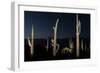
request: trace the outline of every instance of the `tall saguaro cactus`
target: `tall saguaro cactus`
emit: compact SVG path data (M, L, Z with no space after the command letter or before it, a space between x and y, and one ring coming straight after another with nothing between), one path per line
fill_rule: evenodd
M34 29L32 24L32 26L31 37L29 38L28 36L28 46L29 44L30 48L31 57L34 53Z
M80 45L79 38L81 31L81 23L78 17L78 14L76 14L76 56L79 57L80 53L79 54L79 49Z
M56 56L56 54L59 48L57 48L57 31L59 19L57 19L55 26L53 28L54 32L53 43L53 56Z

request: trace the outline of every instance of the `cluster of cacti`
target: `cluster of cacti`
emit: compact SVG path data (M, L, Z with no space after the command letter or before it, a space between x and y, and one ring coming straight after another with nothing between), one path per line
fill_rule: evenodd
M79 46L80 48L79 36L81 32L81 23L78 17L78 13L76 16L76 56L79 57Z
M31 57L34 53L34 29L32 24L32 28L31 35L32 36L28 37L28 44L30 48Z
M73 51L74 45L72 39L70 39L69 42L69 48L67 47L63 48L61 52L61 53L65 54L68 53L72 53Z
M61 53L66 54L67 53L71 53L72 54L73 49L66 47L62 49Z
M51 43L53 47L53 56L57 56L56 55L59 49L59 44L57 44L57 31L59 19L58 18L54 27L53 25L53 32L54 34L52 40L51 38ZM76 56L79 57L79 48L80 46L79 43L80 45L79 38L81 31L81 23L78 17L78 13L76 16ZM32 36L28 37L28 44L30 47L30 51L32 56L34 53L34 29L32 24L32 28L31 35ZM62 52L66 51L72 53L72 50L74 47L72 40L70 40L69 43L69 48L65 47L67 48L62 49ZM49 44L49 40L47 40L47 46L46 47L48 52ZM81 44L82 50L83 48L83 41Z

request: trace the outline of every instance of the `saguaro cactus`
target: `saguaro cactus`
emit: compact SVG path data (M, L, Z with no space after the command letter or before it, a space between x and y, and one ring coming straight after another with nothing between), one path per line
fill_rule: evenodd
M57 48L57 31L59 19L57 19L55 26L53 28L54 32L53 41L53 56L56 56L56 52L57 53L59 48ZM58 44L58 46L59 46L59 45Z
M30 48L31 57L34 53L34 29L32 24L32 26L31 37L29 38L28 36L28 46L29 44Z
M81 31L81 23L78 17L78 14L76 14L76 56L79 57L79 48L80 46L79 43L80 45L79 38Z

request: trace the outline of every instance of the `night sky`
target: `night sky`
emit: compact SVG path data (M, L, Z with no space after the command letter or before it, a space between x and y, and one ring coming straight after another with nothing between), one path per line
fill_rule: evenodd
M24 11L24 34L25 38L26 38L31 35L32 24L33 24L35 32L35 39L39 39L43 38L43 39L45 38L52 37L53 33L53 27L55 24L57 19L59 18L58 28L57 37L57 38L61 39L64 38L62 39L67 38L72 38L76 36L75 34L76 30L76 14L74 13L57 13L53 12L55 13L51 12L42 12L28 11ZM81 22L81 32L80 37L85 38L89 38L90 36L90 14L79 14L79 19Z

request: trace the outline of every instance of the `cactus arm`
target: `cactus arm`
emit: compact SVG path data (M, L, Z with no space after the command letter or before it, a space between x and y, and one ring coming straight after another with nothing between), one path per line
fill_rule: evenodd
M31 39L29 39L29 37L28 37L28 44L30 47L31 56L33 55L34 52L34 29L33 29L33 25L32 24ZM30 41L31 40L31 41Z
M56 54L58 52L59 48L59 44L57 44Z
M32 46L30 40L28 36L28 45L31 47Z
M79 29L79 33L81 33L81 22L79 20L79 26L80 24Z
M30 48L30 50L31 56L33 54L32 51L32 45L30 40L28 36L28 44Z
M78 24L78 28L77 28L80 35L81 31L81 23L79 19Z

